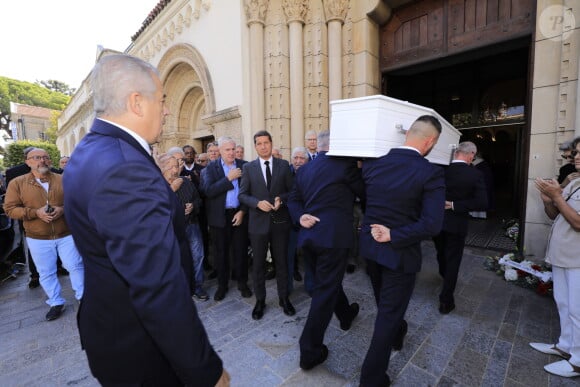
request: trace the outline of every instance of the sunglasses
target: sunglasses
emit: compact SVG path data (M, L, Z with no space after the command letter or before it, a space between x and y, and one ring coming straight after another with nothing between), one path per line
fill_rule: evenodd
M571 153L570 158L572 159L578 155L579 151L577 150L572 150Z

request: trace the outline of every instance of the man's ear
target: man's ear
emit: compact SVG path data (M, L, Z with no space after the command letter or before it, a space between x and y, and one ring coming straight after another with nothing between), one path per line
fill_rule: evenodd
M141 117L143 116L143 97L140 93L134 92L129 95L128 102L127 101L129 111L138 116Z

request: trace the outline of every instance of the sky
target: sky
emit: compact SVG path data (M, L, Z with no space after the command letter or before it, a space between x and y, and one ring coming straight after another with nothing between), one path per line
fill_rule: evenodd
M53 79L66 83L72 88L78 88L89 73L95 62L98 45L122 52L130 45L132 36L140 29L143 22L159 0L7 0L2 2L0 24L0 76L33 83L37 81Z

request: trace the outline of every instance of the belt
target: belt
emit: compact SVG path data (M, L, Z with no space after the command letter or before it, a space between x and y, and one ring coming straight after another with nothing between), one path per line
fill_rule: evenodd
M239 207L235 208L225 208L225 211L226 213L231 212L235 212L239 211Z

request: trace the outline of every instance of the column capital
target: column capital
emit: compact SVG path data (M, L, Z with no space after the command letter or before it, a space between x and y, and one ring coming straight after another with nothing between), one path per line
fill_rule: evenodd
M284 12L286 16L287 22L289 24L292 22L297 21L304 24L304 19L309 9L308 0L283 0L282 4Z
M246 14L247 20L247 24L250 25L255 23L259 23L263 25L265 24L265 16L267 11L268 5L268 0L244 0L244 6Z
M335 20L344 23L345 18L348 10L349 4L349 0L323 0L325 15L327 23Z

